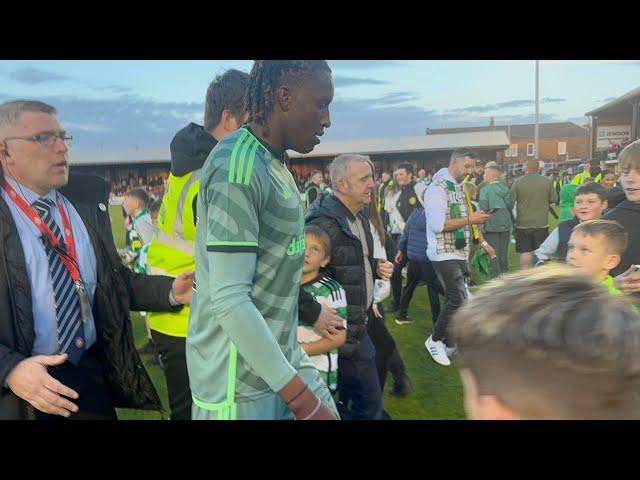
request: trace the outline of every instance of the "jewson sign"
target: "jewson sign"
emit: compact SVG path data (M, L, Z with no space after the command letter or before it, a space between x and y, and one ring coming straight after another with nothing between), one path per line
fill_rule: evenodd
M602 126L597 128L597 144L596 148L600 149L603 148L608 148L610 145L615 144L620 145L629 141L631 129L630 125L625 125L621 126Z

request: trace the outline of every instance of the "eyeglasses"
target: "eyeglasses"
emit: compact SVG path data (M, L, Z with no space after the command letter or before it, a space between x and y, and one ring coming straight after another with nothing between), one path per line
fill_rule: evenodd
M72 143L73 137L69 135L64 131L59 132L47 131L30 136L17 137L8 137L2 140L5 147L7 147L6 142L10 140L22 140L27 141L36 142L43 146L48 148L52 147L55 143L56 139L60 139L62 141L68 146Z

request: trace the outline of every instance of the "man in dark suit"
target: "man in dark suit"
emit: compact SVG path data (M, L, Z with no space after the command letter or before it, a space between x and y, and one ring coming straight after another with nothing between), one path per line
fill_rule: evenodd
M170 311L190 301L194 273L188 272L177 278L132 274L121 264L113 242L107 207L108 187L102 179L90 176L69 179L68 143L71 139L59 124L54 107L37 101L13 101L0 104L0 162L2 166L0 197L0 321L0 419L116 419L115 407L161 410L161 403L134 347L129 310Z

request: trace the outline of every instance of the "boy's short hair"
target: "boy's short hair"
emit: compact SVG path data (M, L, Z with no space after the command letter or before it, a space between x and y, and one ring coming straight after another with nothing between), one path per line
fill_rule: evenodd
M147 208L149 204L151 199L145 188L137 187L130 190L125 195L131 197L138 199L141 203L143 208Z
M601 185L597 183L591 182L593 183L588 183L580 185L576 190L575 197L580 196L578 195L596 194L600 199L603 203L606 199L606 189Z
M621 170L625 170L630 169L640 171L640 138L628 145L622 150L618 156L618 164Z
M627 232L621 224L616 221L600 219L595 219L579 223L573 228L572 233L579 233L583 235L592 237L599 236L603 237L607 249L610 254L618 255L622 255L626 249L628 244Z
M615 170L610 169L606 169L602 171L602 177L607 176L605 175L611 174L617 177L617 176L614 171Z
M304 230L304 235L309 235L317 239L322 245L326 256L330 256L331 252L331 240L328 234L323 229L316 225L307 225Z
M640 318L621 297L612 297L606 290L579 271L565 265L551 265L508 275L483 286L469 302L457 311L452 321L452 332L459 351L460 366L471 371L480 395L494 395L505 406L521 417L536 419L619 419L640 418Z

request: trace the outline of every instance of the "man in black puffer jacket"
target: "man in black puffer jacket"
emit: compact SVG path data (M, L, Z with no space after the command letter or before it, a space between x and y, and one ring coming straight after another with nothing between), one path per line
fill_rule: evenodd
M347 340L339 352L339 408L342 419L381 419L383 415L381 390L375 362L376 350L367 332L367 324L372 313L374 278L389 279L393 270L391 262L373 259L373 240L368 219L360 210L371 201L371 194L374 187L373 176L366 157L358 155L342 155L332 162L330 170L333 193L322 193L306 213L306 223L320 226L331 238L331 259L326 268L327 273L342 285L347 295Z

